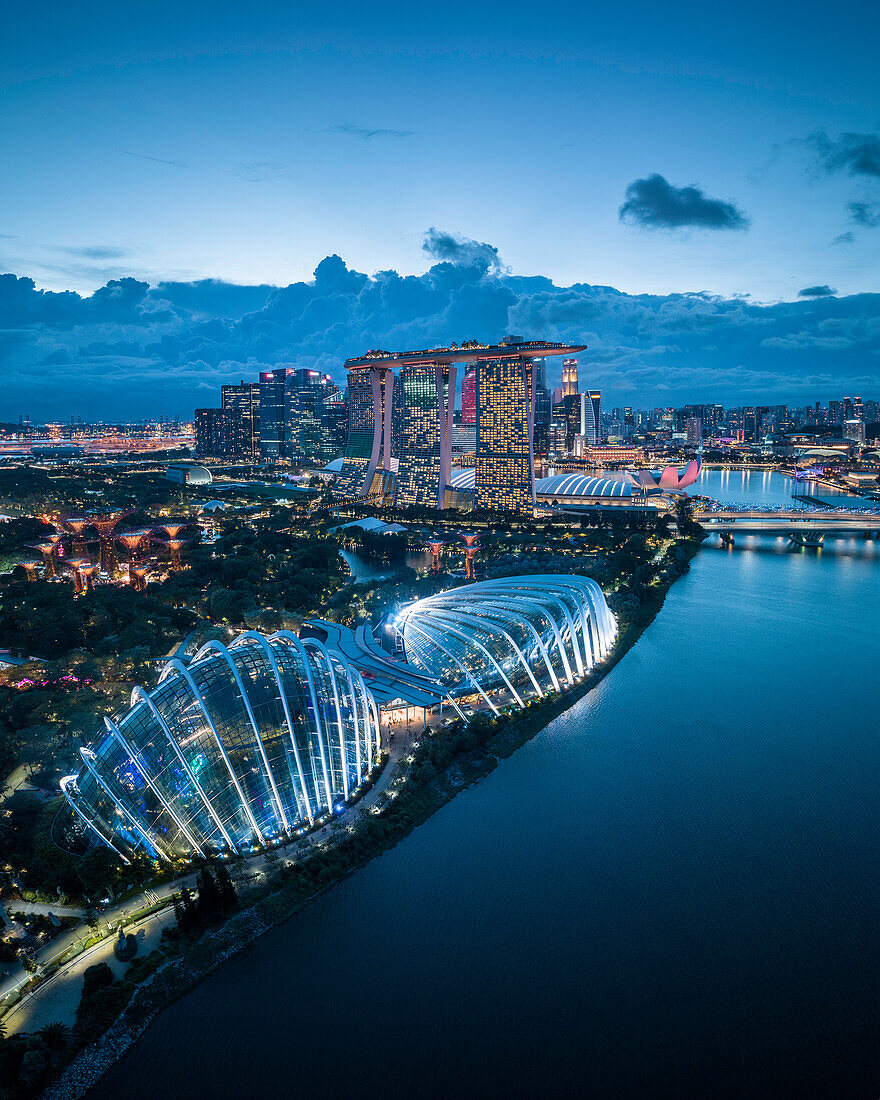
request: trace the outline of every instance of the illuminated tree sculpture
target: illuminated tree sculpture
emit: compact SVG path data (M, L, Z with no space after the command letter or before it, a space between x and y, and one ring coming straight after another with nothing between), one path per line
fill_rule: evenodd
M187 540L171 538L166 540L154 540L165 546L170 551L171 569L178 572L182 567L180 553L181 549L187 544Z
M56 576L54 561L56 547L55 543L49 541L27 545L31 548L37 550L42 554L44 566L44 579L50 579Z
M131 564L137 564L144 544L151 534L151 530L148 528L121 532L116 535L116 539L125 546L129 554Z
M429 540L426 544L432 555L432 570L439 573L440 565L440 556L442 549L448 544L443 540Z
M478 543L481 536L480 533L460 533L460 537L465 543L466 569L466 575L468 579L474 580L474 569L473 560L475 555L479 549Z
M41 561L32 559L30 560L26 560L18 563L21 568L24 569L27 575L28 581L35 581L37 578L37 571L42 563Z
M118 511L108 513L98 514L90 517L91 525L95 527L99 535L100 557L101 570L112 576L116 572L117 566L114 532L119 522L129 512Z
M191 521L187 520L174 520L156 526L155 530L165 532L169 539L177 539L182 530L191 525Z
M80 594L85 591L86 584L83 573L83 569L91 567L91 563L88 558L69 558L63 563L70 571L73 577L75 593Z
M146 581L149 571L149 567L145 565L141 565L129 564L129 578L131 586L137 591L143 591L146 586Z

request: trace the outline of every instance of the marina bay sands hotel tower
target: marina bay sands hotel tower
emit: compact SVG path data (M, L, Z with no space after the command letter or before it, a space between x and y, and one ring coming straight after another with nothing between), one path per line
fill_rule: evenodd
M346 361L348 376L349 432L343 465L334 487L334 497L345 500L383 497L389 492L396 468L395 504L399 507L415 506L443 508L450 480L452 427L458 362L475 366L477 430L475 484L475 508L531 513L535 503L532 446L537 360L584 351L584 347L509 337L496 346L476 343L395 354L378 350ZM392 453L392 435L395 439L397 453ZM396 422L400 432L391 431Z

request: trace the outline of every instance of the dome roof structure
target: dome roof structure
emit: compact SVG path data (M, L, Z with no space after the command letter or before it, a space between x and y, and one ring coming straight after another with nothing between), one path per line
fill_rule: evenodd
M211 640L186 664L175 658L166 663L157 686L149 692L135 686L127 713L104 721L104 735L81 753L83 765L78 774L64 778L60 787L78 820L126 861L137 848L165 861L176 855L239 850L282 837L341 807L364 781L379 757L379 727L377 706L361 676L345 657L314 639L302 640L284 630L268 636L248 630L227 646Z
M599 586L589 578L553 574L499 579L471 584L422 599L406 607L395 619L409 661L441 682L453 696L478 695L493 711L510 702L523 707L529 700L572 685L609 654L618 629Z
M584 497L630 497L633 493L633 481L628 477L617 478L599 477L592 477L576 473L564 473L536 480L535 491L537 496Z

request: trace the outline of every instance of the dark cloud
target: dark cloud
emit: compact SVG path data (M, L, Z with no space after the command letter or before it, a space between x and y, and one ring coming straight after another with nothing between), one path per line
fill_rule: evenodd
M848 231L837 236L832 242L833 245L842 244L853 244L856 238L854 232Z
M144 154L137 153L129 150L120 150L124 155L156 163L181 169L188 169L192 166L188 164L174 160L166 159Z
M674 187L660 174L653 174L646 178L633 181L627 188L626 200L619 210L619 220L650 229L700 228L718 230L745 230L750 223L749 218L732 203L710 198L697 186Z
M371 128L355 125L337 125L329 128L328 132L354 137L366 141L383 138L398 139L411 137L416 135L417 131L389 128Z
M801 289L798 293L798 298L815 298L831 296L836 294L836 290L828 285L816 285Z
M37 290L32 279L0 275L0 367L5 405L35 418L70 415L135 418L162 413L190 416L194 407L218 402L220 384L255 377L260 370L283 363L324 370L343 383L343 360L372 347L427 347L474 338L491 342L507 332L589 345L580 359L583 384L602 388L609 404L665 405L704 401L743 403L809 402L853 391L880 397L880 295L805 297L768 306L705 294L628 295L611 287L581 283L560 287L544 276L519 276L503 269L494 246L434 230L426 234L426 252L438 261L420 276L381 271L371 275L351 270L338 254L323 258L310 279L282 287L236 286L217 280L149 284L134 278L113 278L91 296ZM550 384L558 384L559 363L549 360Z
M442 231L432 226L424 235L422 249L427 255L436 260L466 267L476 266L485 272L500 272L505 270L496 247L484 242L480 242L465 237L459 234Z
M869 133L843 133L834 141L823 131L819 131L806 140L815 153L814 167L827 173L844 172L852 176L863 176L880 178L880 135Z
M847 204L851 220L862 227L873 228L880 226L880 202L858 202L854 201Z

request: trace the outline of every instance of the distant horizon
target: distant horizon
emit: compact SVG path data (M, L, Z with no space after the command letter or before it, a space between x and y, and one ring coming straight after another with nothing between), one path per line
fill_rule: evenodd
M688 403L803 405L844 395L880 394L880 293L840 294L826 285L802 286L794 299L762 305L748 298L679 292L663 295L631 295L604 284L559 285L542 275L518 275L504 265L495 246L431 228L424 233L424 249L434 261L422 275L356 272L334 253L320 260L311 279L278 287L268 283L234 284L215 279L146 282L128 276L109 280L90 295L39 290L29 276L0 275L0 365L4 378L0 420L16 424L20 415L51 422L63 407L67 415L109 421L135 421L146 404L157 418L191 417L194 408L216 405L220 386L281 365L320 370L344 385L344 361L378 346L392 351L445 346L474 338L489 344L506 335L588 345L578 357L581 388L601 389L609 406L676 407ZM548 387L559 386L561 366L548 359Z

